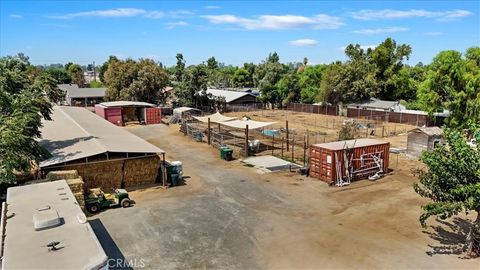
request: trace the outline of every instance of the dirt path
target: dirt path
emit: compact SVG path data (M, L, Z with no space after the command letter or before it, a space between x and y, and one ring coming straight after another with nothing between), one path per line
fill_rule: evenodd
M415 180L410 174L410 168L417 165L415 161L399 158L399 168L395 173L376 182L360 181L344 188L330 187L321 182L289 173L260 174L253 168L244 167L239 161L225 162L220 160L216 150L204 144L197 143L179 133L177 126L147 126L127 129L167 151L168 160L183 160L187 178L186 185L167 190L153 189L136 190L131 196L138 202L132 210L133 220L149 215L148 224L143 222L142 235L147 238L142 240L143 245L156 252L157 256L151 257L147 266L167 268L212 268L313 269L478 269L478 261L461 259L451 252L464 235L447 228L448 224L432 223L440 227L430 228L425 234L418 221L422 201L413 191L412 184ZM126 257L151 254L129 246L131 235L111 221L120 212L108 211L100 217ZM466 225L459 220L456 225Z

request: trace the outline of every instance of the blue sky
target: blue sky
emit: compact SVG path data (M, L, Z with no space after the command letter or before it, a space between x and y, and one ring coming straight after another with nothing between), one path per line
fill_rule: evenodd
M111 55L136 58L145 57L152 58L169 66L174 64L177 51L183 53L188 64L198 64L212 55L225 64L240 65L245 62L259 63L272 51L278 52L282 62L299 61L306 57L314 64L345 60L342 48L351 43L357 43L365 47L377 45L387 37L392 37L399 43L411 44L413 51L409 63L414 64L420 61L427 63L440 51L450 49L462 51L471 46L480 46L480 1L214 1L15 1L1 0L0 5L0 56L25 52L33 64L64 63L70 61L85 64L93 62L102 63Z

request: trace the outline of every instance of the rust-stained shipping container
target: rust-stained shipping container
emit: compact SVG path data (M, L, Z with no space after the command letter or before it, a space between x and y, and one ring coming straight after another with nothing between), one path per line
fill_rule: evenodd
M350 177L352 179L363 179L375 174L380 171L385 173L388 172L389 160L389 153L390 143L373 139L358 139L354 140L340 141L327 143L310 145L310 176L321 180L331 184L341 181Z
M161 123L162 113L162 109L157 107L153 108L145 108L145 121L147 125L154 124L159 124Z

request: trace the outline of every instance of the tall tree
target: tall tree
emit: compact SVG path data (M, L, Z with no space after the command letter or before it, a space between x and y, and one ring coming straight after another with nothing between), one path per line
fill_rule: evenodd
M269 54L268 58L260 65L255 70L254 80L258 86L261 94L260 98L263 102L267 102L273 104L281 104L281 102L276 86L277 83L282 77L285 73L285 69L283 65L279 62L279 56L275 51L273 54Z
M99 78L102 83L105 83L105 79L104 76L106 71L107 71L109 64L115 61L119 61L119 59L115 56L111 55L107 61L100 66L99 71Z
M184 78L185 65L185 61L183 57L183 54L179 53L177 53L176 57L177 63L176 61L175 71L174 69L175 80L178 82L182 82Z
M459 51L442 51L435 57L430 65L425 81L421 84L419 96L422 105L426 111L432 113L447 109L451 112L447 122L449 126L458 128L467 127L472 124L476 124L480 123L480 85L480 67L475 59L475 53L479 47L468 49L464 59Z
M68 66L67 72L72 79L72 82L78 85L78 87L84 87L85 83L84 73L81 67L77 64L73 64Z
M106 96L107 100L119 100L142 101L156 104L164 102L165 98L163 89L165 88L168 82L168 76L165 70L152 60L148 59L141 59L138 61L128 59L124 61L114 61L110 63L106 72L105 73L105 83L107 87Z
M67 84L71 83L72 79L67 72L67 71L62 68L50 68L45 70L45 73L49 74L52 78L56 80L58 84Z
M445 219L463 212L469 213L475 211L477 215L476 220L471 229L470 236L471 241L468 243L467 248L471 253L473 245L479 249L474 251L480 253L480 151L470 146L467 142L466 138L462 137L461 132L447 129L445 133L446 143L445 147L441 145L430 152L424 152L421 158L422 162L426 164L426 170L420 174L420 183L416 183L414 186L415 191L420 195L432 201L422 206L424 212L420 217L421 224L425 227L427 218L433 216L437 216L441 219Z
M27 57L23 55L19 55L14 57L4 57L0 58L0 183L4 184L15 183L16 179L15 172L29 172L31 168L30 162L42 160L50 155L38 144L36 139L40 138L41 118L50 119L52 107L52 102L59 102L63 96L63 92L58 89L56 80L51 77L48 73L43 73L37 76L32 76L28 71L30 64Z

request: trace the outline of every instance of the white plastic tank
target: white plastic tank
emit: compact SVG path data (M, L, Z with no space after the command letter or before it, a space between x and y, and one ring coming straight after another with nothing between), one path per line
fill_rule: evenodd
M176 171L178 172L180 180L181 178L182 180L183 174L183 163L180 161L173 161L172 160L171 165L176 167Z

